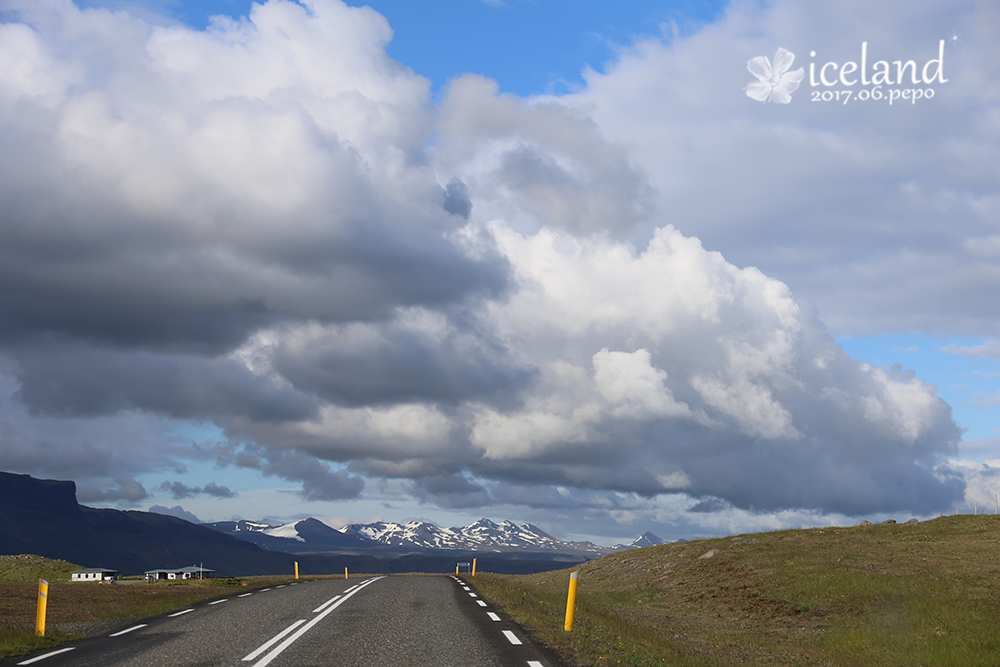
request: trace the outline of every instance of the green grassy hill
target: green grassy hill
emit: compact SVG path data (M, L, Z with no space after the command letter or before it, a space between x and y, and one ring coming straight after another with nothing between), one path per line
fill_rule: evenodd
M61 560L54 560L35 555L23 555L0 555L0 582L36 582L40 579L44 579L50 583L62 581L70 581L72 572L84 568Z
M501 605L538 640L559 652L570 665L811 665L855 667L999 665L1000 658L1000 516L948 516L915 525L889 524L776 532L658 546L611 555L581 565L574 632L562 631L570 570L523 576L482 575L472 580L486 597Z

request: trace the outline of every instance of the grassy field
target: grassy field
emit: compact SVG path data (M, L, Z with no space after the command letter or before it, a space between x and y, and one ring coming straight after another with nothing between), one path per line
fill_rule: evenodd
M83 569L79 566L65 561L49 559L34 555L0 555L0 582L32 582L37 584L39 579L44 579L50 583L62 581L69 582L73 571Z
M471 580L484 596L503 608L537 640L563 655L573 665L635 665L717 666L740 665L878 667L997 666L1000 658L1000 516L949 516L915 525L884 524L858 527L796 530L665 545L610 555L575 568L580 570L574 630L568 634L563 628L570 570L520 576L479 574Z
M52 646L71 638L105 632L130 620L175 610L203 600L221 596L236 590L249 590L294 581L289 576L251 577L240 579L222 579L104 584L93 582L70 582L70 572L81 568L62 561L55 561L35 556L0 556L0 658L21 655L36 649ZM46 637L36 637L34 633L37 604L38 578L45 578L49 583Z

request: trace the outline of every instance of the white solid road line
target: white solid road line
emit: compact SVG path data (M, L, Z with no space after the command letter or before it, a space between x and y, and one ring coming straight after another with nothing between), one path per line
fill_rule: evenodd
M502 631L505 636L510 642L511 644L516 645L521 645L522 643L513 632L508 630Z
M24 661L17 663L17 665L28 665L53 656L73 650L76 647L68 647L38 656L34 658Z
M252 661L261 654L288 634L295 630L301 624L305 623L305 619L302 619L295 622L277 635L250 654L242 659L244 661Z
M108 636L112 637L117 637L148 626L145 624L141 624L118 632Z
M493 621L497 621L497 622L501 621L501 619L496 613L492 612L488 612L487 614Z
M351 592L346 592L342 598L330 606L323 612L318 615L285 640L259 661L255 667L264 667L320 621L355 594L361 591L366 586L384 577L378 577L366 581L352 588ZM243 660L253 659L248 657Z
M173 614L169 614L168 617L177 617L185 614L194 611L193 607Z
M338 595L332 598L313 611L313 613L318 613L322 611L325 607L331 604L342 596Z

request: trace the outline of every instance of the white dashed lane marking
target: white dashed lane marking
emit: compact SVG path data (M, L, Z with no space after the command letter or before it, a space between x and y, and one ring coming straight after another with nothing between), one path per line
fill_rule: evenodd
M209 603L210 607L212 605L220 604L228 601L228 599L223 599L215 601Z
M185 610L177 612L173 614L168 615L168 617L172 617L171 618L180 616L191 612L195 610L192 608L190 608Z
M523 642L516 636L514 632L507 630L503 630L502 632L506 639L513 645L523 645ZM479 597L469 589L461 580L455 577L451 577L457 582L461 584L463 589L468 592L471 597L475 598ZM493 612L487 612L487 616L494 622L502 622L501 616ZM543 663L538 661L527 661L528 667L544 667ZM476 603L481 607L486 607L489 605L481 599L476 599Z
M108 636L113 637L117 637L148 626L145 624L141 624L112 634Z
M475 593L469 592L469 595L474 598L478 597Z
M34 658L17 663L17 665L29 665L47 658L60 654L73 650L76 647L69 647L41 655Z
M246 593L244 594L238 595L237 597L241 598L246 597L252 595L252 593Z
M510 643L514 645L521 645L522 643L520 639L511 631L507 630L504 630L503 633Z

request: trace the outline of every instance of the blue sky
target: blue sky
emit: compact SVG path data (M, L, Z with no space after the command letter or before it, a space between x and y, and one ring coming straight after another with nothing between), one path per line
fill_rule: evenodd
M649 530L668 538L953 511L993 496L991 466L1000 465L1000 326L994 303L1000 243L995 137L997 8L976 0L867 3L757 2L379 1L360 13L361 3L315 0L311 10L272 0L250 20L206 29L213 14L243 20L252 4L241 1L87 0L68 5L0 0L0 117L1 233L0 318L0 469L76 480L86 503L129 507L180 506L204 519L321 516L336 521L427 518L452 526L486 516L533 521L554 534L613 543ZM750 99L754 60L793 50L792 75L813 50L840 68L867 47L871 62L935 58L940 39L947 81L912 105L827 104L806 77L787 105ZM394 36L382 51L386 21Z
M888 367L899 364L905 369L916 371L917 376L936 387L940 396L950 403L957 423L967 429L964 436L967 441L995 437L1000 431L1000 421L998 417L997 388L1000 381L1000 360L963 356L949 350L949 346L966 347L983 344L983 340L961 337L943 338L919 334L843 337L838 340L851 356Z
M518 0L487 2L480 0L439 0L432 2L411 2L404 0L377 0L373 2L347 2L352 6L370 6L388 19L395 32L388 54L432 81L434 93L438 95L449 79L465 73L477 73L497 80L503 91L523 96L564 92L582 85L581 72L587 67L599 69L615 57L616 52L642 37L661 35L665 24L682 33L697 29L698 25L714 20L725 7L726 2L682 0L667 2L638 1L623 3L599 2L575 2L571 0ZM208 0L200 3L165 0L134 4L110 0L85 0L80 6L119 7L144 6L198 29L206 28L211 16L245 17L253 4L245 0Z

